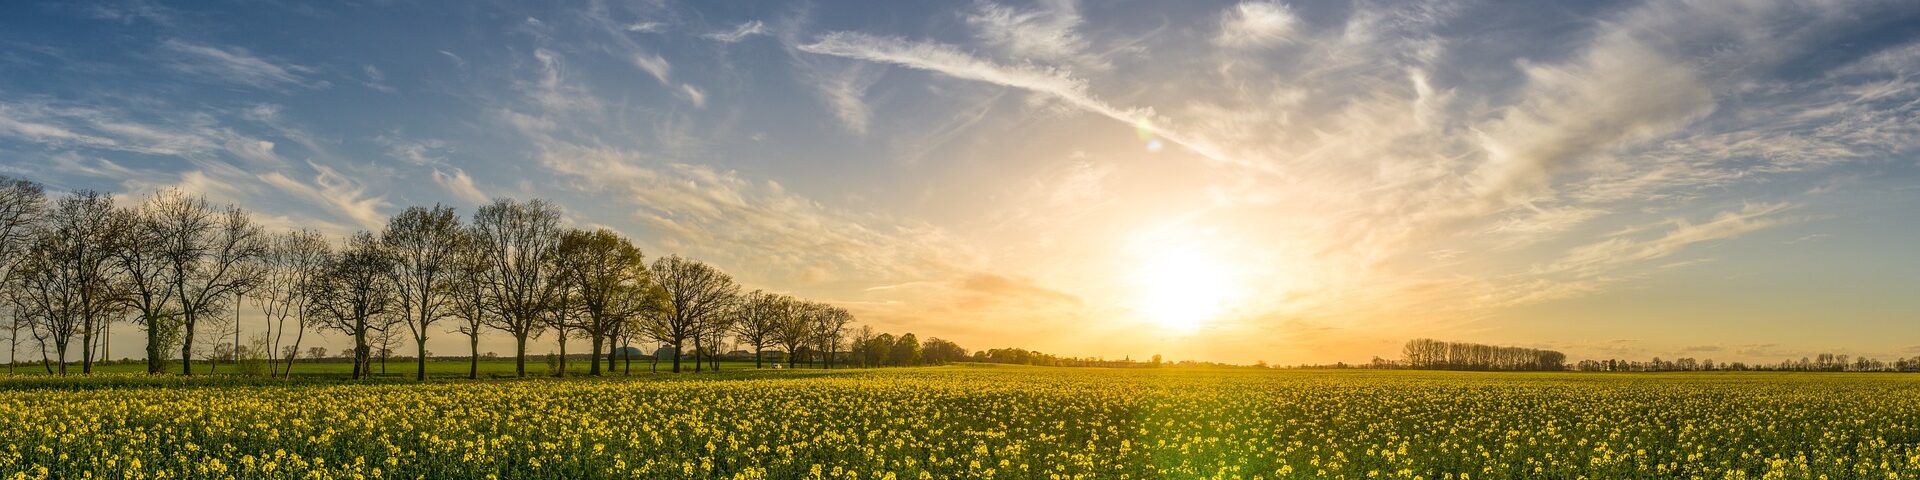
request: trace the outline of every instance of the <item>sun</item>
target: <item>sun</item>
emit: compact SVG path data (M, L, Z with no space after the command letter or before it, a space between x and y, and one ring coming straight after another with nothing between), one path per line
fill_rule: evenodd
M1142 258L1132 276L1135 289L1132 307L1137 314L1165 329L1181 333L1195 332L1228 311L1232 300L1240 288L1232 265L1206 251L1194 248L1181 248L1155 252Z

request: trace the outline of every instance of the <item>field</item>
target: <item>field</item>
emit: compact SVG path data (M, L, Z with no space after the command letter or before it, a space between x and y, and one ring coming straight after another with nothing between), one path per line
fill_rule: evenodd
M299 361L293 367L292 376L296 378L313 377L317 380L334 380L350 375L351 363L343 359L329 359L321 362ZM392 359L383 368L376 357L372 366L374 378L382 380L413 380L416 366L412 359ZM428 376L434 379L465 379L469 372L469 363L462 359L433 359L428 362ZM509 378L515 376L515 362L510 359L483 359L479 364L479 375L484 378ZM146 363L135 361L96 365L93 370L99 374L140 374L146 372ZM194 367L195 374L222 376L236 374L241 370L229 361L210 369L207 362L195 362ZM549 375L555 370L540 356L530 356L527 362L528 375ZM16 375L25 376L45 376L45 369L38 364L23 363L15 366ZM581 376L588 374L589 366L584 359L574 358L567 362L568 375ZM721 370L754 369L754 362L722 361ZM636 358L631 365L632 373L637 374L651 370L646 358ZM179 365L170 362L164 371L177 374ZM80 368L78 364L69 364L69 374L78 375ZM683 360L683 369L693 369L692 360ZM670 370L670 360L659 365L662 371ZM6 375L4 366L0 366L0 379ZM616 360L616 368L624 368L625 364ZM812 368L802 363L799 368Z
M20 478L815 478L1569 478L1920 478L1920 376L1881 374L1708 373L1704 374L1585 374L1147 369L1131 370L951 366L884 370L724 371L718 374L557 380L357 384L314 378L286 382L221 378L0 379L0 472Z

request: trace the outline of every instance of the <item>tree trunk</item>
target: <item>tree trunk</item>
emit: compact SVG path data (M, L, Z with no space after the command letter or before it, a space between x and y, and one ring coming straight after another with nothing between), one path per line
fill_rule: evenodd
M524 378L526 375L526 345L527 337L525 333L516 334L516 376Z
M63 343L56 345L56 349L58 360L58 376L65 376L67 373L67 355L68 345Z
M425 349L425 337L417 339L417 368L416 381L425 381L426 375L427 351Z
M615 338L610 336L605 339L606 344L605 371L610 374L616 369L616 363L615 353L616 349L615 342Z
M590 337L591 350L588 358L590 363L589 376L601 376L601 370L600 357L603 337L598 333L592 333ZM607 358L611 359L611 353L609 353Z
M291 368L293 367L298 356L299 348L304 336L305 327L301 326L296 333L296 338L293 344L293 352L287 356L287 362L285 370L283 373L284 378L291 378Z
M93 336L90 327L88 333L82 335L83 344L82 349L83 358L82 361L82 375L90 375L91 371L93 356Z
M353 356L353 371L352 378L357 380L371 376L369 357L371 353L366 341L364 328L355 334L355 344Z
M554 376L558 377L565 377L567 368L567 337L564 329L560 329L557 335L559 342L559 348L558 369Z
M240 314L242 297L236 293L233 306L234 314L234 338L233 361L236 372L234 373L239 373L238 369L241 361L241 346L242 348Z
M755 361L756 369L764 368L763 361L763 350L760 346L755 346Z
M470 335L470 347L471 351L469 379L478 379L478 365L479 361L478 354L478 334Z
M182 375L191 376L192 372L191 360L194 335L195 320L190 310L184 313L185 318L181 349L182 361Z
M681 369L681 363L682 351L681 353L682 340L676 339L673 345L673 354L672 373L680 373Z

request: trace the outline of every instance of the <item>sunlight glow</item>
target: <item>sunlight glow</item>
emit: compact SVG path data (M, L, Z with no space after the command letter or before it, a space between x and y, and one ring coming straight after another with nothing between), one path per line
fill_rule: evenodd
M1180 333L1190 333L1199 329L1229 310L1229 304L1240 288L1232 268L1226 263L1205 251L1191 248L1163 251L1144 258L1132 278L1137 289L1133 309L1143 317L1168 330Z

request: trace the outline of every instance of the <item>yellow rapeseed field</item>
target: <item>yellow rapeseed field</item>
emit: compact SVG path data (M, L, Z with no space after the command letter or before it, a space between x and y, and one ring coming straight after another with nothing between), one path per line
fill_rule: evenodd
M1889 374L1528 374L1190 369L1126 370L956 366L831 373L785 372L776 376L363 385L75 380L68 384L0 379L0 430L0 473L17 478L1012 478L1020 479L1287 478L1490 479L1499 478L1920 478L1920 377Z

